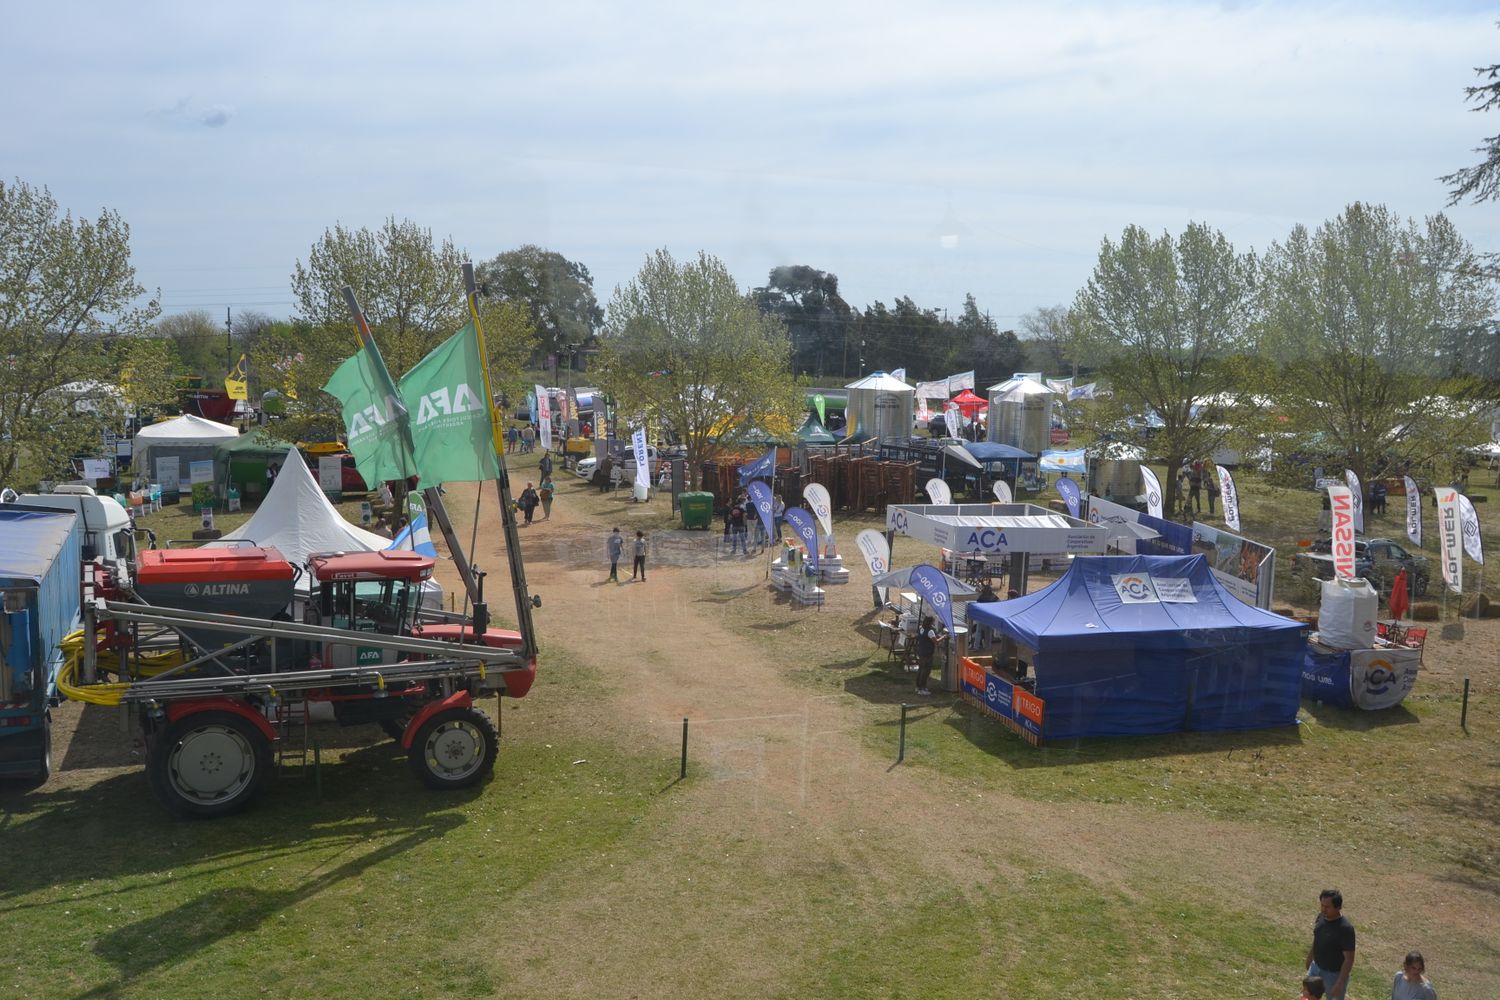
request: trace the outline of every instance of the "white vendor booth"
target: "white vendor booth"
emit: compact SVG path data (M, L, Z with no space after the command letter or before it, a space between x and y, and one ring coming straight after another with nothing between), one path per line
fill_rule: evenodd
M1109 533L1103 527L1028 503L986 504L914 505L888 505L886 532L894 560L894 537L898 534L948 549L970 558L988 560L1020 554L1022 558L1008 558L1009 589L1026 594L1027 553L1104 554Z

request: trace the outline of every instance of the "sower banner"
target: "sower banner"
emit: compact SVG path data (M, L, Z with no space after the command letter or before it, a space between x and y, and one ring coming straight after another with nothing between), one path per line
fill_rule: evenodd
M831 499L826 487L818 483L809 483L803 490L804 499L817 519L825 534L828 538L832 538L833 532L831 517Z
M946 404L943 415L945 424L949 437L959 438L961 429L959 411L957 405L950 402Z
M1461 555L1462 515L1459 507L1457 490L1452 488L1438 488L1434 490L1437 500L1440 550L1443 578L1449 589L1458 594L1462 594L1462 566Z
M1406 493L1407 515L1407 533L1410 541L1419 548L1422 544L1421 497L1418 487L1412 478L1408 476L1403 478Z
M1148 516L1159 518L1163 516L1163 496L1160 482L1155 472L1143 464L1140 467L1146 491Z
M808 551L808 559L813 570L817 571L819 567L819 554L816 523L812 515L802 508L793 507L785 511L785 518Z
M910 584L922 600L929 604L934 608L950 634L953 628L951 597L945 575L935 567L922 563L912 569L909 579Z
M1331 550L1336 577L1352 580L1356 578L1354 502L1348 486L1330 485L1326 488L1330 499L1331 525Z
M1078 484L1070 478L1063 476L1057 480L1056 487L1057 491L1066 504L1070 515L1075 518L1079 517L1081 493Z
M774 502L770 487L764 481L756 480L750 483L748 489L749 496L763 524L767 537L772 537L774 533L773 520L773 510Z
M1233 531L1237 532L1241 531L1237 492L1235 484L1229 471L1224 466L1215 466L1220 484L1225 522Z

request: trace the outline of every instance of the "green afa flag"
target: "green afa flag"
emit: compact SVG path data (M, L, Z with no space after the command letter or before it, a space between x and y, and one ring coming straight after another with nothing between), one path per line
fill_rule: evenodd
M481 481L498 477L500 470L493 443L491 409L485 396L483 370L475 327L471 322L426 356L401 379L399 390L410 417L411 434L422 488L445 482Z
M364 480L373 486L381 482L405 479L417 471L416 461L403 426L406 420L405 409L400 399L391 395L387 388L391 383L382 361L368 350L362 349L339 366L323 389L340 400L346 432L346 443Z

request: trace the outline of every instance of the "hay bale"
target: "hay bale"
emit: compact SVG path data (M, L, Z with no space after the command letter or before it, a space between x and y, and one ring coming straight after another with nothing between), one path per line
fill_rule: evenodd
M1433 602L1422 602L1412 606L1409 612L1409 617L1416 621L1437 621L1440 616L1440 606Z
M1495 617L1496 610L1493 602L1484 593L1479 593L1466 600L1462 607L1462 615L1469 618L1488 617Z
M192 531L192 540L215 540L221 538L224 533L218 529L200 529Z

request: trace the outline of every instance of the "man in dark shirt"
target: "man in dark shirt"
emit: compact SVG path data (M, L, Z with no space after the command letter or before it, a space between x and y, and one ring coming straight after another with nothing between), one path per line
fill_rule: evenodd
M1355 955L1356 935L1352 923L1342 915L1342 895L1337 889L1328 889L1319 894L1320 914L1314 924L1312 945L1308 954L1308 976L1321 976L1326 987L1326 997L1330 1000L1344 1000Z

